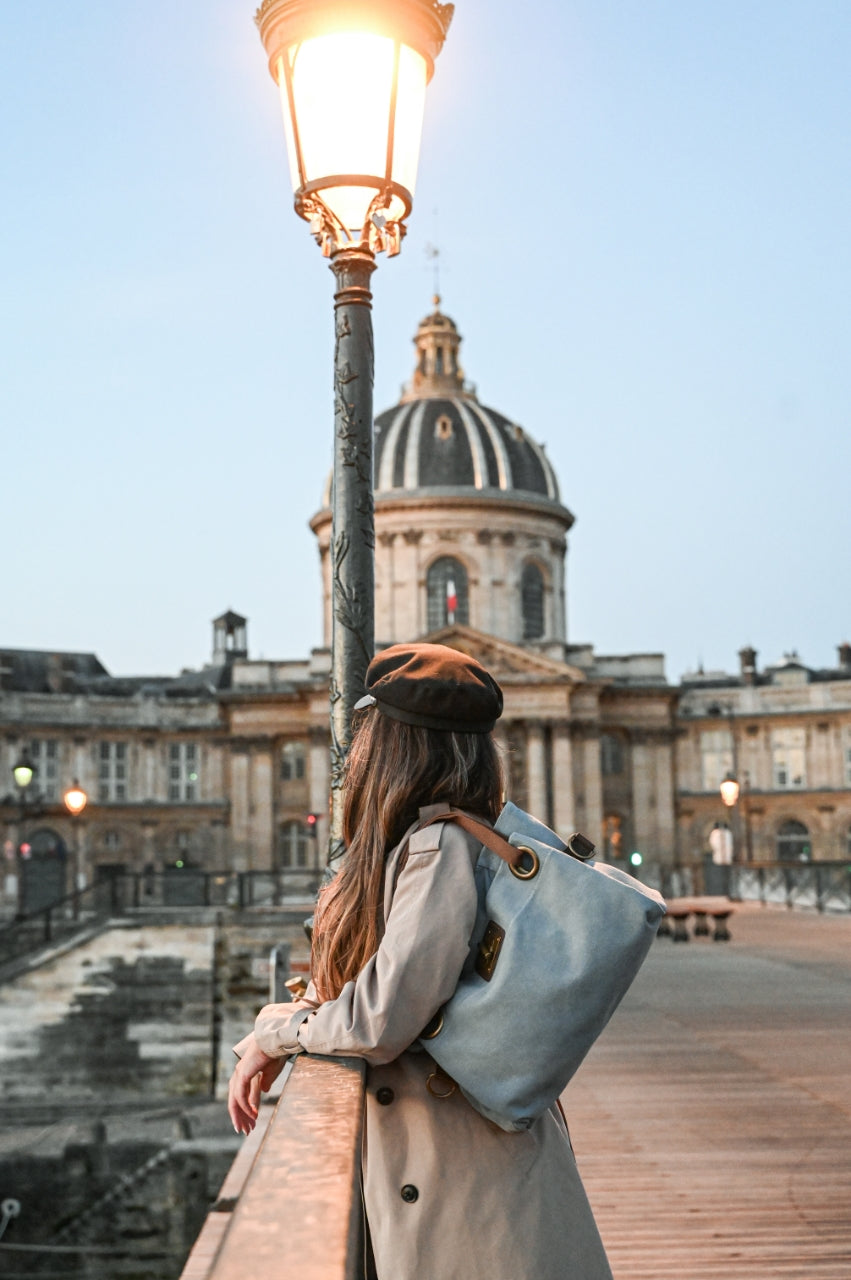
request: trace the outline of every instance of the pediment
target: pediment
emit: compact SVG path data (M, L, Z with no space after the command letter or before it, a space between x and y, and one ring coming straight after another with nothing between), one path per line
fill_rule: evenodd
M442 628L422 638L426 642L447 645L475 658L485 666L500 683L521 683L525 681L560 683L584 683L587 677L581 669L498 638L486 634L467 626L455 625Z

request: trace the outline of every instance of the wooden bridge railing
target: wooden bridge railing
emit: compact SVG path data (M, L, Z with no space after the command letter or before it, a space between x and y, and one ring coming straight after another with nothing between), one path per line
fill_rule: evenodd
M278 1097L261 1104L259 1122L232 1166L186 1264L180 1280L318 1280L364 1280L360 1171L365 1063L359 1058L296 1057L278 1080Z

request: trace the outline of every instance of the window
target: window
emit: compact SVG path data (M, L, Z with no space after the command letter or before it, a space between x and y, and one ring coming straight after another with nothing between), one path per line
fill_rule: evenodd
M803 788L806 784L805 757L806 731L802 728L787 728L774 731L771 737L774 786L781 789Z
M306 767L306 755L304 745L298 742L284 744L281 759L281 780L286 781L304 780Z
M600 739L600 749L601 771L602 775L615 775L624 772L624 760L623 743L619 738L611 734L601 734Z
M103 740L98 747L98 799L100 803L124 802L127 798L127 743Z
M300 821L290 821L282 825L280 832L280 868L291 869L306 868L309 864L310 839L306 832L304 824Z
M469 625L469 607L467 573L463 565L452 557L441 557L430 566L427 576L427 630L434 631L448 625Z
M194 742L174 742L169 744L169 802L191 802L199 799L199 746Z
M38 739L30 742L28 748L29 756L34 769L33 790L39 792L46 801L55 801L59 798L58 775L58 744L56 740Z
M529 563L524 566L521 582L521 602L524 640L538 639L544 635L545 628L544 605L544 584L543 575L537 565Z
M700 745L701 751L701 790L706 791L716 791L727 774L733 772L733 758L732 737L729 729L705 731L701 733Z
M811 846L807 826L795 820L789 820L781 825L778 831L776 839L776 852L778 861L809 861L811 857Z
M106 850L113 851L117 851L121 845L121 841L120 832L111 830L104 833L103 840L103 846Z

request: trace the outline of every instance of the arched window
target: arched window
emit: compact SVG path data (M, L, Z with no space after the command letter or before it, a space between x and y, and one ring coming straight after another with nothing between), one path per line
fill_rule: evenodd
M795 820L789 820L781 825L776 835L776 852L778 861L809 861L811 857L811 846L808 829L805 825Z
M545 627L544 608L544 582L542 573L535 564L527 563L523 569L521 584L521 602L523 626L523 640L540 639L544 634Z
M280 867L285 868L307 868L309 863L310 838L307 833L304 822L294 820L282 824L280 831Z
M434 631L448 625L460 624L469 625L469 603L467 574L463 565L452 557L441 557L430 566L427 576L427 630Z

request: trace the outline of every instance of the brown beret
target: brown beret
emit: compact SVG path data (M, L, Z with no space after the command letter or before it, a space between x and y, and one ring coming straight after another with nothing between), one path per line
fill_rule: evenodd
M361 709L374 703L385 715L408 724L449 732L490 733L503 708L502 690L491 675L474 658L446 646L424 643L394 645L377 654L368 667L365 683L367 695L357 703L355 709Z

